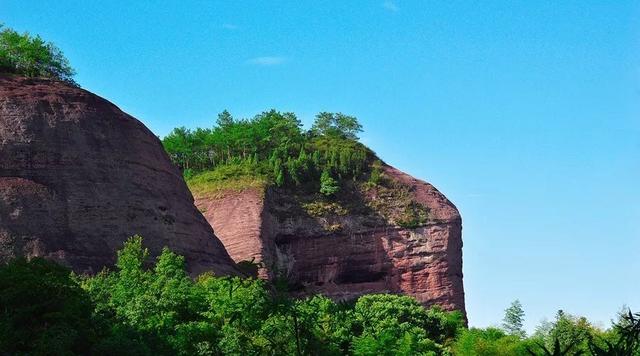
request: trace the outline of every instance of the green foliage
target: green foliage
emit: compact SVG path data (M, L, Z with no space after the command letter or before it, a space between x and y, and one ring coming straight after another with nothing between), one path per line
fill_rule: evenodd
M94 328L91 317L92 308L89 296L75 282L70 275L70 271L64 267L42 259L36 258L30 261L18 259L0 267L0 354L56 354L61 355L88 352L94 337Z
M592 336L589 343L589 349L593 355L598 356L628 356L626 355L636 356L640 355L640 313L633 313L628 309L619 313L618 321L614 323L613 328L610 333L604 335Z
M140 355L307 355L445 354L462 323L461 314L444 312L436 308L427 310L410 297L391 295L374 295L362 297L354 304L338 304L322 295L300 300L290 299L280 284L268 285L263 281L250 278L218 277L206 272L195 280L186 275L184 258L166 249L152 262L140 236L134 236L126 242L119 252L114 272L105 270L95 276L73 277L68 270L53 263L37 259L30 262L18 260L0 268L0 313L0 352L16 353L51 354Z
M382 162L379 160L377 160L372 163L370 175L368 180L368 184L371 186L376 186L380 184L382 182L383 178L382 167Z
M328 170L324 170L321 176L320 183L320 193L326 196L331 196L338 192L340 188L337 181L332 177Z
M339 204L334 202L320 201L313 201L315 202L306 203L302 204L302 208L310 215L316 217L323 217L331 215L335 215L342 216L348 214L348 210Z
M523 338L526 336L523 326L524 318L525 314L522 305L519 300L515 300L505 311L505 315L503 319L503 328L508 334L517 336Z
M380 179L376 185L368 181L359 186L364 195L376 197L367 201L367 205L372 209L382 215L386 220L405 228L416 228L425 225L431 218L429 208L416 202L414 196L409 187L398 182L386 178L381 174ZM375 171L375 163L373 168Z
M576 347L579 342L577 339L572 341L563 347L559 339L555 338L553 342L553 347L549 348L543 343L537 343L537 347L528 347L527 350L528 353L533 356L541 355L552 356L569 356L567 355L577 356L584 355L584 352L581 350L576 350Z
M173 161L183 170L185 177L190 180L198 176L200 172L218 170L225 166L235 166L243 162L251 162L253 168L258 168L257 172L279 187L290 186L299 186L311 183L318 184L322 171L329 171L335 179L359 178L367 169L370 152L365 146L358 142L354 132L362 131L355 118L339 114L332 114L340 123L340 129L345 132L337 135L333 129L306 132L302 130L300 122L293 113L283 113L271 110L246 120L236 120L226 111L220 114L217 121L217 126L212 129L202 129L190 130L183 127L175 129L163 139L163 145Z
M355 140L359 137L356 135L362 131L362 127L358 122L356 118L352 116L345 115L341 113L335 113L321 112L316 117L316 119L311 129L312 134L320 136L326 136L343 138Z
M436 307L425 309L414 299L406 296L381 294L362 296L354 302L339 304L321 295L299 300L291 299L279 278L272 284L251 278L219 277L207 272L194 280L186 274L184 258L166 249L152 262L140 236L133 236L118 253L115 271L105 270L94 276L77 277L64 267L41 259L25 260L19 259L0 267L0 352L8 354L177 355L444 355L482 356L521 355L639 355L640 314L623 313L610 331L604 332L591 326L586 319L559 313L554 323L545 323L529 339L494 328L465 330L462 313L446 312ZM261 266L251 261L247 265Z
M419 204L412 200L405 207L403 212L396 221L397 224L405 228L416 228L422 226L428 222L429 216L429 210L425 207L423 205Z
M383 354L387 355L404 354L438 354L444 350L444 346L452 342L463 323L461 314L457 313L448 314L438 309L425 310L415 299L406 296L388 295L369 295L359 298L355 305L354 312L354 319L362 328L362 334L353 340L353 352L358 355L368 355Z
M490 327L485 329L472 328L468 330L464 330L456 341L453 348L455 355L466 356L509 356L528 355L525 344L519 336L513 335L509 335L499 328Z
M22 75L30 77L39 77L50 78L65 81L75 85L73 78L75 72L65 57L60 49L53 44L45 41L39 36L33 36L26 32L21 34L9 28L4 28L0 23L0 73L9 73Z
M214 195L221 193L227 190L240 191L250 188L262 188L269 182L268 165L264 162L256 163L251 159L245 159L232 162L228 164L217 166L211 170L195 174L188 178L184 177L191 191L196 195L203 193Z
M259 161L269 160L276 151L286 157L297 154L304 140L300 122L293 113L282 113L272 110L258 115L248 120L236 120L226 111L220 114L215 128L190 130L183 127L175 129L163 139L163 144L173 161L180 167L184 169L193 169L197 171L206 170L235 161L255 158Z
M567 352L570 354L578 353L589 354L590 345L595 345L599 344L597 340L605 335L602 331L591 325L586 318L569 315L560 310L557 314L554 322L545 322L540 325L535 332L534 337L539 340L531 349L537 352L543 352L548 351L552 353L558 353Z

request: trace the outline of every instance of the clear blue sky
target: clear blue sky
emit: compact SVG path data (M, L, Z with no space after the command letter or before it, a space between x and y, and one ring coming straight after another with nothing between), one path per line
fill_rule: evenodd
M84 87L107 98L148 125L160 137L176 126L211 126L217 113L225 109L242 118L270 108L296 112L308 125L318 111L338 111L358 116L365 127L364 139L386 162L438 186L461 210L464 226L464 263L466 298L471 326L486 326L500 322L505 306L518 297L525 307L529 331L544 317L552 318L558 308L605 324L624 303L640 311L640 103L640 2L627 1L440 1L291 1L285 2L231 1L50 1L0 0L0 21L20 31L28 30L58 44L78 71L77 80Z

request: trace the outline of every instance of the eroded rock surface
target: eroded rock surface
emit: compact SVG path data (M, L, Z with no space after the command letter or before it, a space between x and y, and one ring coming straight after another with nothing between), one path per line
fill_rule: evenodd
M152 256L158 254L165 245L186 258L188 269L193 275L210 269L219 274L236 274L236 267L207 222L193 204L193 199L178 170L172 164L164 151L158 138L139 121L123 112L109 102L87 91L55 81L7 76L0 76L0 262L18 256L43 256L66 264L76 271L94 273L115 262L115 253L127 238L135 234L141 235Z
M344 300L370 293L400 293L413 296L426 306L437 304L448 310L465 310L462 268L462 228L460 214L454 205L431 184L416 179L390 166L383 166L384 174L392 186L402 188L401 192L429 216L415 226L403 227L391 218L399 211L394 205L395 196L386 196L384 189L354 188L355 194L346 197L340 208L333 213L314 215L304 205L305 197L295 196L295 192L274 188L267 188L266 192L254 189L231 191L213 196L202 194L196 195L196 204L212 225L235 262L255 260L264 263L263 277L272 277L277 273L284 273L292 283L298 287L296 294L303 295L321 293L337 300Z

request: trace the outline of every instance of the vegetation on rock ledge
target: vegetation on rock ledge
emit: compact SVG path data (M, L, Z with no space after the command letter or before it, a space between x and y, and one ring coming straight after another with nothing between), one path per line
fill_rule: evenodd
M356 118L342 114L320 113L312 129L308 131L303 131L301 123L293 113L283 113L272 110L258 115L251 119L236 120L226 111L219 115L216 126L212 129L195 129L177 128L163 139L163 144L174 163L182 169L186 177L190 180L207 171L213 172L214 177L204 178L205 181L220 181L231 178L227 173L236 171L238 176L244 176L247 168L252 168L255 174L263 176L278 186L298 186L311 182L318 182L323 175L326 180L359 179L367 169L372 154L365 146L358 142L356 134L362 130ZM224 179L215 178L221 175L227 175ZM217 173L221 169L226 173ZM335 189L335 185L326 189ZM242 168L227 168L237 166Z
M414 201L408 188L384 176L382 164L371 150L358 141L358 133L362 132L362 127L355 117L337 113L319 113L310 130L303 130L301 123L293 113L282 113L271 109L250 119L237 120L226 111L220 114L214 128L189 130L185 128L175 128L162 142L173 162L182 169L189 187L196 196L216 197L227 192L254 188L263 191L270 186L285 190L298 197L304 211L313 217L341 216L354 211L364 209L335 208L338 201L353 200L369 209L366 213L372 213L385 219L390 223L407 228L414 228L426 224L430 218L428 209ZM329 232L337 232L339 224L330 224Z
M61 50L52 43L44 41L39 35L33 36L26 32L21 34L9 28L4 28L0 23L0 73L8 73L21 75L29 77L35 77L48 78L60 80L76 85L73 79L75 72L63 54Z

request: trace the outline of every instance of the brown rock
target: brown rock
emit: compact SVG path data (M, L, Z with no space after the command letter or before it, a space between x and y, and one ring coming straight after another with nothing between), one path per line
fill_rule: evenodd
M275 273L286 273L290 282L298 286L297 295L323 294L338 300L351 299L363 294L374 293L400 293L413 296L425 306L436 304L448 310L460 310L465 313L462 265L461 217L455 206L432 185L414 178L389 166L384 166L385 176L405 188L412 201L426 208L430 219L416 228L404 228L365 209L358 209L360 199L377 200L375 191L369 197L355 196L348 200L355 201L354 206L346 215L335 214L327 217L312 217L301 208L298 197L291 197L294 192L269 187L266 192L254 189L227 192L223 194L196 196L196 204L211 224L233 259L237 262L255 259L267 266L262 272L263 277L273 277Z
M206 221L193 204L193 199L177 169L171 164L158 138L139 121L121 111L111 103L87 91L56 81L0 76L0 262L18 256L43 256L66 264L79 272L96 272L114 263L115 253L127 238L135 234L141 235L152 256L158 255L164 245L185 256L189 270L193 275L210 269L219 274L236 274L236 267Z

